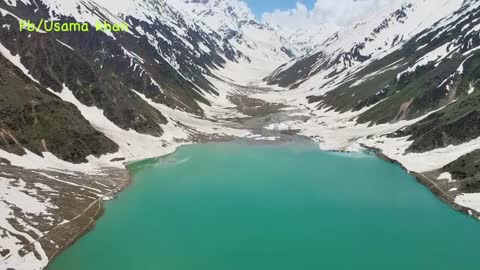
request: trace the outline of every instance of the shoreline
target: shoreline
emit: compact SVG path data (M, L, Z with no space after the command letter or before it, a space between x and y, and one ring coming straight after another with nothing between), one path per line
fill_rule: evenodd
M480 212L470 208L459 205L454 200L454 198L449 195L423 174L407 170L402 163L387 156L379 149L361 144L361 147L374 154L379 158L391 163L399 166L406 172L415 177L416 181L426 187L437 198L448 205L454 210L460 212L478 220L480 217ZM117 199L119 194L129 188L133 182L133 177L132 172L128 169L128 165L130 165L148 160L152 158L126 163L124 170L126 171L127 179L126 183L119 186L112 190L113 194L108 193L99 198L95 201L99 208L97 212L94 215L90 216L91 222L80 231L63 246L61 247L50 257L45 269L48 270L54 260L88 233L95 229L96 223L105 214L105 200L102 199L108 195L113 195L109 201ZM340 153L346 153L349 151L339 150L331 150L325 152ZM164 157L172 154L179 149L177 148L172 153L168 153L154 158ZM91 210L92 205L85 210L84 214ZM317 143L310 138L302 136L312 142ZM264 141L264 143L272 143L272 141ZM280 139L273 142L282 142ZM253 141L256 143L261 143L261 141ZM220 140L217 142L226 142L221 140ZM187 144L188 145L196 144L197 143ZM228 142L234 141L233 139Z
M133 182L133 178L130 172L127 168L127 166L122 170L126 170L126 182L116 187L112 190L96 200L88 207L84 211L81 215L82 217L86 214L91 210L94 205L98 205L98 208L94 215L89 216L90 220L90 223L86 225L83 229L79 231L65 244L57 249L49 258L48 264L43 269L48 270L55 259L76 243L83 237L95 229L96 224L101 217L105 214L105 202L115 200L117 199L119 194L129 188ZM105 197L110 198L109 200L104 200Z
M452 196L451 196L443 190L430 179L421 173L411 171L405 168L405 166L398 161L391 158L387 156L379 149L374 147L370 147L363 144L361 144L362 147L369 151L373 153L378 157L388 162L395 164L399 166L406 172L411 175L415 177L416 181L426 187L433 194L440 200L448 205L455 210L465 214L477 220L480 220L480 212L470 208L457 204Z

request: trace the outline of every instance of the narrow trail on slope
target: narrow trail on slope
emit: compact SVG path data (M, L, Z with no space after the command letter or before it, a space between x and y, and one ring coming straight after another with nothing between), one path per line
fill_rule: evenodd
M89 221L87 225L86 225L72 237L71 236L70 240L56 250L52 255L48 256L48 260L50 261L59 254L59 252L63 250L70 245L95 223L95 219L98 218L98 214L102 209L102 204L105 198L115 195L118 191L118 189L114 189L109 191L105 194L99 197L93 201L80 213L70 220L65 223L58 224L33 241L26 244L14 252L12 252L2 260L6 261L11 258L12 254L21 252L22 250L26 254L34 252L33 246L38 243L47 238L50 234L55 232L59 229L75 222L82 217L86 217ZM98 206L97 207L93 215L86 215L94 206Z

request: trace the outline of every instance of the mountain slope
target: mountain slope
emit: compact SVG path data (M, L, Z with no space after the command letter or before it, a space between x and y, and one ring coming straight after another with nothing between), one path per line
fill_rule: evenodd
M189 17L203 29L203 31L212 35L219 35L221 39L226 41L234 47L238 56L235 62L227 66L228 73L225 70L221 73L231 79L245 83L260 78L259 75L265 76L277 66L295 57L300 51L275 29L265 24L258 22L248 7L244 2L236 0L167 0L168 3L177 8L186 16ZM255 70L249 74L248 70Z
M232 45L218 35L204 32L202 28L163 1L134 1L115 3L109 1L5 0L0 2L0 91L0 212L5 213L0 219L0 269L43 269L51 259L92 225L101 212L102 201L110 198L127 185L128 177L122 169L124 162L158 156L171 152L179 145L190 142L237 135L246 135L245 131L226 128L220 129L219 124L205 119L205 111L221 93L210 81L213 71L230 62L235 61L241 56ZM48 18L68 22L90 23L90 32L26 32L19 29L19 19L30 20L35 23ZM131 26L126 33L96 32L94 27L97 20L112 22L126 22Z
M462 0L443 0L440 4L436 1L429 0L404 2L400 8L386 8L357 22L353 25L339 30L331 36L315 51L302 57L298 60L282 66L265 79L270 84L285 87L295 88L303 84L303 88L318 90L325 92L333 87L324 87L335 82L337 84L348 78L347 73L352 72L375 60L381 58L398 49L407 41L442 18L449 15L461 6ZM438 6L442 8L433 8ZM333 80L338 77L337 81Z
M261 60L268 63L283 62L288 60L294 56L297 52L294 47L290 44L276 31L267 25L258 22L246 4L243 2L235 0L207 0L201 1L179 0L167 0L172 4L192 17L196 22L209 28L227 40L237 48L248 61L257 62Z
M244 2L233 0L145 0L122 1L96 0L0 0L0 197L0 212L9 214L0 219L0 245L1 267L14 265L18 269L42 269L61 249L90 227L101 212L101 201L110 198L127 184L123 163L168 154L181 144L242 137L255 140L284 138L296 134L308 136L326 150L360 151L368 147L400 163L436 192L447 195L446 200L461 210L480 210L478 152L480 139L480 2L471 0L412 0L392 9L382 10L350 26L339 29L326 38L311 29L288 32L257 22ZM21 32L18 25L20 19L28 19L37 24L42 18L56 19L65 22L87 22L92 29L97 21L128 23L128 32ZM18 198L31 201L34 208L24 205ZM5 196L13 191L17 196Z
M5 58L0 55L0 82L2 90L0 94L0 120L0 148L19 155L23 155L27 149L38 155L42 155L42 152L50 152L62 159L71 162L85 162L88 155L99 156L103 154L116 152L119 148L115 143L93 128L81 115L77 108L71 104L65 103L40 85L33 82Z
M119 128L155 137L162 137L168 118L135 93L141 94L158 104L162 104L169 108L200 116L204 113L202 106L209 106L206 96L217 96L219 91L204 77L229 61L235 61L240 56L232 45L218 36L203 32L202 28L162 1L135 1L123 6L106 1L46 1L0 1L1 25L0 40L5 49L2 53L16 57L21 70L57 95L70 91L81 104L98 108L107 119ZM45 33L39 32L26 33L18 30L18 18L29 19L36 23L41 18L50 18L66 21L89 22L93 26L97 20L107 19L112 22L127 21L130 26L129 33L108 33L92 31L76 33L54 32ZM99 4L109 3L108 9Z
M275 129L299 130L300 134L312 137L319 142L323 149L358 150L359 145L375 149L390 159L397 161L410 171L417 172L420 179L457 208L472 207L478 210L479 197L478 192L479 171L475 167L478 162L478 156L474 150L480 148L480 94L479 88L480 40L480 3L476 1L412 1L393 11L387 16L361 23L334 35L317 51L282 66L265 79L267 84L287 87L283 100L304 106L306 96L309 104L304 114L310 117L305 121L293 121L269 127ZM435 4L441 9L432 9Z

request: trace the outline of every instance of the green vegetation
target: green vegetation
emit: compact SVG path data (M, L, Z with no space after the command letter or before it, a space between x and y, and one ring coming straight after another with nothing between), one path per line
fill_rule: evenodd
M0 56L0 108L0 148L6 151L20 155L25 154L24 148L41 156L43 152L49 151L60 159L76 163L81 162L86 162L86 157L90 155L98 156L117 151L118 147L115 143L93 128L88 121L83 118L78 110L74 105L64 102L39 85L34 83L17 68L2 56Z

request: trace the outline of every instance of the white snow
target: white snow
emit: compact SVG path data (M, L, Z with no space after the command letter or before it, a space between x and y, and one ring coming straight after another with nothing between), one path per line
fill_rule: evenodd
M21 63L20 56L18 55L12 55L10 51L0 43L0 53L8 60L16 66L26 75L31 79L36 82L38 83L38 81L31 76L30 73L26 67Z
M200 42L199 45L200 49L208 54L212 52L211 51L210 48L206 46L203 42Z
M454 182L453 178L452 180L452 175L449 173L447 172L443 172L445 173L440 174L437 179L440 180L448 180L448 182Z
M236 60L241 61L241 65L228 61L226 71L224 75L239 82L243 81L235 76L245 76L244 73L248 70L256 70L259 68L263 69L262 74L252 72L255 75L248 78L250 82L252 78L261 79L261 75L266 75L277 67L291 58L283 51L283 48L289 49L294 53L298 53L294 46L292 45L274 29L267 25L259 23L248 7L244 2L236 0L215 0L198 2L183 0L167 0L167 3L180 10L185 17L190 18L206 33L214 32L221 35L225 40L228 36L229 43L239 52L244 56ZM233 30L239 33L232 38L230 35ZM209 50L201 50L208 53ZM200 46L202 49L202 42Z
M9 15L15 18L20 21L21 19L16 15L4 9L0 8L0 14L3 16Z
M80 102L66 86L59 95L60 98L75 105L80 111L83 116L90 122L93 127L104 134L113 141L119 145L120 149L117 153L104 156L97 160L92 157L88 159L95 163L99 162L105 166L109 165L108 161L116 157L123 157L128 160L132 160L159 156L165 154L167 154L174 151L175 147L170 145L165 147L164 146L167 142L164 138L148 135L140 134L132 130L125 130L120 128L112 122L104 115L103 111L95 107L88 107ZM172 136L171 133L166 136Z
M36 172L36 173L45 177L53 181L61 182L61 183L81 188L83 190L87 189L93 192L97 197L101 197L102 193L102 191L98 189L93 188L83 185L76 184L70 181L66 181L62 180L55 176L52 176L48 174L41 172Z
M64 46L68 48L73 51L75 50L70 46L63 42L57 39L56 38L57 42L58 42Z
M184 139L188 139L189 132L181 129L177 124L180 123L185 126L193 130L207 134L218 134L227 136L229 135L233 136L242 137L251 133L245 130L230 128L223 126L221 122L213 122L209 120L203 119L191 114L184 112L172 109L162 104L156 103L151 100L147 98L142 94L135 91L135 93L147 102L147 103L161 112L170 120L169 122L171 125L169 134L173 136L175 128L177 131L177 135L168 140L174 140L177 138Z
M27 231L34 232L39 237L44 234L30 225L19 216L15 216L11 206L14 206L26 217L30 215L39 215L50 216L48 210L55 207L47 201L40 201L35 195L35 190L26 188L26 183L20 179L15 179L0 177L0 234L2 234L1 241L1 248L10 250L10 254L0 261L0 269L6 269L15 265L15 269L24 270L40 270L48 264L48 258L42 247ZM33 246L39 255L40 259L36 258L33 252L31 252L22 257L16 253L19 249L23 248L23 244L18 240L16 235L23 237L28 241L34 243ZM9 220L13 218L25 229L23 231L19 231L12 226Z
M455 203L459 204L459 205L473 209L477 211L479 211L480 209L480 193L474 193L470 194L464 194L458 195L455 199Z
M448 43L446 43L425 55L420 59L412 66L410 67L405 71L397 75L397 79L400 79L404 74L413 72L418 68L424 66L433 62L436 68L442 60L455 52L458 48L459 47L450 48L452 44Z
M470 82L469 89L467 92L469 95L473 93L475 90L475 88L472 82L471 84Z
M177 15L169 7L180 8L188 27L198 27L206 33L218 32L224 38L231 29L241 34L227 41L239 56L236 62L228 61L223 68L211 71L213 76L205 75L219 92L218 96L206 93L202 94L213 106L200 105L205 112L205 119L155 102L133 89L134 93L167 118L168 123L162 126L165 132L161 137L141 134L133 130L122 129L109 120L100 108L83 105L66 86L60 93L51 92L63 100L76 106L82 115L97 130L119 145L119 152L97 157L89 156L86 164L72 164L61 160L46 151L42 157L27 150L25 155L21 156L0 150L0 156L9 160L14 165L33 170L44 169L101 174L103 167L124 167L123 162L110 162L115 158L126 158L125 162L161 156L173 152L180 145L192 143L192 136L196 133L211 134L272 141L279 139L275 136L263 136L230 126L226 118L244 117L228 99L229 95L240 94L289 105L283 110L291 117L312 117L308 120L291 120L271 124L267 128L273 130L299 129L301 135L308 136L318 142L321 149L350 151L358 153L364 150L361 144L379 149L388 157L398 161L409 171L424 172L437 169L480 147L480 138L455 146L450 146L423 153L405 154L405 150L413 143L406 138L387 138L385 135L417 122L428 115L412 120L378 125L356 124L357 117L370 108L340 114L325 108L319 110L315 109L316 104L306 104L306 95L321 95L346 82L353 86L363 83L374 76L400 67L401 59L361 78L356 78L355 73L374 61L399 49L411 38L429 28L433 31L455 20L459 15L446 17L459 7L463 0L429 0L415 1L413 7L406 9L407 19L389 21L389 27L376 33L372 31L384 21L393 10L382 10L352 26L341 29L334 29L338 36L327 36L330 32L321 33L296 31L282 34L291 37L292 43L268 25L256 24L254 15L243 2L235 0L213 0L206 3L182 0L154 1L133 0L127 1L96 0L92 1L68 0L45 0L53 13L72 16L78 20L93 23L102 18L87 9L99 9L111 22L122 22L127 14L148 23L158 20L174 30L174 34L186 48L194 48L187 35L189 29L176 21ZM311 68L310 74L366 39L365 46L358 50L361 54L372 58L364 62L345 60L308 78L299 88L293 90L269 86L261 80L282 64L287 63L279 72L295 64L281 49L286 48L298 54L300 50L309 53L300 60L319 52L324 53ZM21 235L30 241L34 240L29 234L15 230L7 220L14 213L9 204L18 206L24 213L48 215L48 210L53 207L48 201L41 201L28 189L23 181L0 177L0 231L10 236L2 239L2 245L12 250L18 249L19 245L14 239L13 234ZM42 269L48 260L40 244L36 242L35 247L42 258L38 261L31 252L26 257L12 256L0 263L0 270L12 265L21 270ZM422 56L403 73L412 72L430 62L436 65L459 49L448 42ZM480 210L480 194L461 194L455 200L458 204ZM38 82L22 64L19 56L12 55L10 51L0 43L0 53L34 81ZM161 32L147 33L140 26L135 30L146 37L157 50L159 40L170 42ZM130 59L134 70L142 69L145 59L122 47L124 52ZM97 197L101 190L69 182L38 172L51 180L89 190ZM166 55L159 50L159 55L188 80L180 71L176 55ZM209 45L200 40L197 56L215 53ZM453 182L451 173L443 173L437 178ZM51 192L56 192L47 185L36 183L37 188ZM332 78L326 78L333 70L340 73ZM8 0L7 5L16 6L18 0ZM26 227L41 234L24 221L20 221ZM217 44L220 49L226 44L221 38ZM457 74L463 74L463 63L458 67ZM472 94L475 90L472 82L467 94ZM239 18L228 15L229 7ZM8 14L17 17L6 10L0 9L2 15ZM73 50L67 43L56 40L67 48ZM476 47L464 54L467 55L480 48ZM29 0L21 0L29 5ZM477 24L471 31L479 28ZM440 24L433 26L440 19Z
M28 195L29 192L35 192L26 188L26 184L23 180L19 179L12 179L8 178L0 177L0 201L6 202L13 205L19 207L22 211L26 213L39 215L40 214L48 215L47 209L52 208L57 208L49 203L40 202L37 198Z
M462 156L472 152L472 150L480 148L480 138L475 139L465 143L455 146L451 145L444 148L440 148L424 153L418 153L404 154L404 151L413 141L407 141L407 138L399 138L395 139L382 137L383 144L376 144L370 140L368 142L370 146L377 146L389 157L398 161L405 166L408 170L418 172L424 172L434 170L442 167L456 160Z

